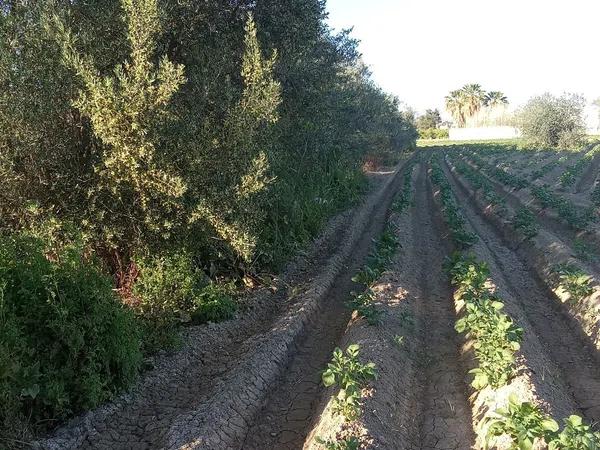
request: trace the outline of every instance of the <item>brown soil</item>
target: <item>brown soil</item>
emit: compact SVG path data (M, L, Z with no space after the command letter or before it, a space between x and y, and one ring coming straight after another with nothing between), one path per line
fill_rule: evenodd
M335 281L329 292L315 321L309 324L306 331L306 338L300 343L283 379L279 384L273 387L264 407L250 426L241 448L250 450L285 449L296 449L302 447L307 435L322 392L321 381L321 372L331 357L333 350L339 342L350 319L350 312L345 304L350 298L350 292L361 288L351 280L363 265L375 239L383 230L387 221L388 210L396 190L390 190L388 194L381 199L380 206L372 217L370 223L353 252L352 259Z

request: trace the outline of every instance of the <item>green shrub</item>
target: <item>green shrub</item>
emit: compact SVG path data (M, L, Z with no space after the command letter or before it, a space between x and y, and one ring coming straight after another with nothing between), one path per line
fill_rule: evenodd
M574 149L581 146L585 141L585 131L584 112L585 100L580 96L569 94L565 94L560 97L556 97L548 93L540 96L532 98L519 113L518 118L519 127L523 135L530 144L537 146L568 149Z
M0 436L14 428L19 420L30 419L33 424L42 421L49 423L79 411L92 408L111 397L134 380L141 364L140 333L132 313L124 309L113 290L112 279L101 272L94 262L84 258L78 249L70 247L58 254L54 253L48 259L42 240L29 236L0 236Z
M430 128L426 129L418 129L420 139L449 139L449 133L448 129Z
M151 258L147 257L138 259L138 267L140 275L133 288L133 294L136 300L136 308L140 315L163 326L168 327L174 322L190 322L199 323L224 320L232 317L236 309L236 303L232 300L233 286L214 283L200 270L194 266L192 256L185 252L176 252Z

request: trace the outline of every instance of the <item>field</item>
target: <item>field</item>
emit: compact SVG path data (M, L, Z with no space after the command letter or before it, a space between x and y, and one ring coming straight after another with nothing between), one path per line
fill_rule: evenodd
M69 424L38 443L42 448L129 448L356 449L361 448L406 449L532 448L544 448L591 449L600 437L588 426L600 421L600 285L600 233L598 220L600 148L591 144L580 152L533 151L502 143L454 144L422 147L404 157L395 170L371 172L371 191L362 204L333 218L309 251L289 264L282 275L244 300L245 307L232 321L186 329L183 348L173 355L161 354L150 360L152 367L131 392Z

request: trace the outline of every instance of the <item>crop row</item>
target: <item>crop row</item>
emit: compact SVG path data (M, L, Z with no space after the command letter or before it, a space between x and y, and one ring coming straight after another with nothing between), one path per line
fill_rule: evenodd
M495 207L495 212L501 212L501 214L507 214L506 199L496 193L493 183L486 177L463 160L452 161L455 170L467 180L475 191L481 190L486 201ZM516 211L510 222L511 226L516 230L522 233L527 240L537 235L539 228L535 215L528 207L522 207Z
M582 174L586 166L590 163L593 158L599 147L595 147L589 151L581 158L574 164L568 167L562 174L559 180L562 187L565 188L572 186Z
M472 341L477 367L469 371L474 376L471 385L478 392L488 386L495 391L507 385L517 372L515 356L519 350L523 335L523 329L515 325L513 319L503 311L505 305L493 290L488 266L484 263L476 261L474 257L457 253L445 264L455 290L455 300L461 304L462 315L455 323L456 332L463 333ZM482 419L483 429L488 429L484 439L487 446L494 446L500 436L511 439L511 449L531 449L536 443L545 442L549 449L575 450L600 448L600 433L595 432L579 416L573 415L565 419L563 429L538 406L532 403L520 401L515 395L511 395L507 406L490 412ZM579 294L584 295L588 293L580 290L587 289L586 280L574 278L577 274L563 270L562 277L571 276L571 281L580 289ZM432 179L436 172L440 178L445 174L432 169ZM446 181L438 180L435 184L448 186Z
M457 160L452 162L458 172L468 180L475 190L481 190L486 200L491 204L498 207L503 207L506 203L504 198L498 195L495 190L493 183L491 181L462 160Z
M558 292L559 290L568 295L568 301L573 304L582 301L594 292L593 286L595 282L594 278L578 265L572 262L564 262L550 267L550 276L547 281L552 289ZM506 217L513 229L520 232L527 239L532 239L539 233L539 225L537 221L536 216L529 208L523 206L517 210L512 218ZM474 189L486 184L490 181L471 166L459 160L455 166L456 170L468 180ZM596 317L598 313L592 308L586 314L587 316ZM498 213L502 217L503 213L508 214L506 209L498 210L494 208L493 213ZM473 181L478 178L483 178L478 183Z
M465 248L470 246L477 241L477 235L466 230L464 226L466 222L457 203L448 180L446 178L439 161L439 155L437 155L430 161L431 173L431 181L438 187L443 217L449 229L453 241L461 248Z
M456 323L455 328L459 333L463 333L474 342L473 346L478 363L478 367L470 371L474 376L472 385L477 391L489 386L498 388L506 384L515 374L515 354L520 348L523 330L515 325L512 319L503 312L504 305L492 291L489 282L489 269L485 263L477 263L473 257L465 257L460 254L456 254L448 261L447 268L452 284L456 287L455 299L464 303L464 312L462 316Z
M560 219L575 229L580 230L585 230L590 224L596 220L596 213L593 207L584 208L579 207L569 200L560 195L555 193L547 186L536 186L519 177L492 166L482 158L472 153L469 158L482 172L494 179L506 185L514 187L520 186L518 189L525 187L531 187L530 192L540 205L542 209L550 208L555 211Z
M322 374L322 381L325 387L338 386L338 392L333 401L333 413L341 415L347 424L357 420L362 415L362 404L363 390L369 382L375 379L377 375L375 364L371 362L361 363L359 359L360 348L358 344L350 344L344 353L339 347L335 349L331 360ZM391 262L399 245L394 228L389 224L381 235L376 241L372 251L367 258L365 265L351 280L364 286L364 290L359 293L351 292L352 299L346 304L360 317L364 318L369 325L377 325L381 316L374 303L376 296L373 287ZM320 438L316 440L328 450L357 450L361 444L361 438L352 427L347 426L333 438L328 440ZM403 212L411 203L411 196L413 164L408 165L403 174L403 183L392 204L392 211L399 213Z

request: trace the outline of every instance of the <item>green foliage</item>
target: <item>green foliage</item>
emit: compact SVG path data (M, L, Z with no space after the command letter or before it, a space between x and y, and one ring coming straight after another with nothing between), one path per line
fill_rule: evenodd
M565 419L563 429L559 432L559 424L547 415L537 406L529 402L520 402L516 395L512 394L509 398L509 402L506 408L500 408L495 411L497 416L488 420L489 427L486 442L486 448L492 445L497 437L506 435L512 439L511 449L520 450L528 450L533 448L534 444L544 441L549 450L594 450L600 448L600 433L593 431L591 426L585 424L580 416L572 415Z
M364 292L357 294L352 292L352 298L348 303L348 307L356 311L360 316L365 318L370 325L375 325L379 323L381 313L376 308L374 303L375 295L371 287L381 276L387 266L391 261L395 253L398 246L397 238L390 226L386 229L375 243L375 247L368 257L365 266L351 280L357 283L362 284L367 288Z
M233 287L211 282L205 274L194 266L191 255L183 252L151 257L140 258L137 265L140 271L140 275L133 288L133 296L135 300L135 309L145 318L167 325L173 321L186 322L190 320L196 323L211 321L215 322L231 318L236 310L236 305L231 296Z
M549 441L549 450L596 450L600 449L600 432L594 432L591 426L585 424L580 416L575 415L571 415L568 419L564 419L565 426L559 434Z
M54 216L80 223L93 247L121 281L130 267L130 258L142 250L178 250L183 246L219 268L236 270L243 266L278 266L315 236L326 219L357 199L365 185L361 165L367 152L390 158L415 145L415 126L399 109L399 101L377 88L359 59L355 41L345 32L334 36L325 24L325 5L317 0L302 0L292 5L283 2L226 4L212 0L203 3L148 0L69 2L28 2L17 0L4 7L0 32L0 127L6 131L0 138L0 174L6 182L0 203L0 228L9 230ZM27 207L36 204L36 215Z
M236 288L230 283L211 281L207 275L195 266L192 255L184 250L178 252L166 252L134 258L134 283L126 301L136 314L143 332L143 350L147 355L162 349L177 347L180 342L177 328L178 324L190 322L196 324L208 322L217 322L232 318L238 307L232 297Z
M570 295L570 300L577 302L589 296L593 293L593 289L591 285L593 278L580 269L572 265L566 264L555 267L554 272L558 275L559 285L563 287Z
M449 129L431 128L420 128L419 131L419 139L449 139Z
M504 207L505 203L505 199L496 193L493 183L478 171L474 169L468 164L462 160L455 163L456 170L467 179L475 190L481 190L486 200L491 204L498 207Z
M512 224L514 228L524 234L525 238L530 239L534 237L538 234L539 230L539 226L537 222L534 214L527 207L521 207L515 214L512 220Z
M590 193L590 198L592 202L596 207L600 206L600 183L597 183L594 187L591 194Z
M485 264L479 264L471 257L462 257L457 254L447 262L447 269L451 277L451 281L457 288L456 297L465 302L465 310L463 316L455 323L455 329L460 333L464 333L475 342L473 346L478 363L478 367L469 372L475 375L472 384L474 388L479 390L489 385L495 388L505 385L515 373L515 352L519 350L522 337L523 330L515 326L511 318L502 311L504 305L491 291L487 284L489 270Z
M326 441L317 437L317 442L324 445L326 450L358 450L360 447L360 441L357 437L353 436L349 436L339 440L338 439Z
M447 110L452 116L455 121L457 126L463 128L466 124L467 119L472 117L484 107L494 107L508 103L507 97L500 91L485 92L479 84L472 83L465 85L459 89L451 91L445 98L445 105Z
M590 164L595 154L598 150L597 148L593 148L593 149L584 154L576 163L570 166L561 174L560 181L562 187L565 188L572 186L582 174L586 166Z
M532 181L538 179L542 177L553 170L561 164L556 160L553 160L540 168L532 172L531 177L530 177Z
M102 273L94 262L82 256L79 248L71 246L58 253L47 255L44 243L38 238L27 235L3 236L0 242L0 430L10 429L10 422L18 418L44 423L62 419L74 413L95 407L129 385L135 378L141 363L140 334L131 312L122 307L112 288L111 278Z
M536 406L528 402L520 402L515 394L510 396L509 402L506 408L500 408L495 411L499 417L491 420L487 436L489 446L497 436L508 435L512 440L512 444L511 449L520 450L527 450L532 449L535 442L542 439L549 434L554 433L559 429L559 425L555 421L548 417Z
M410 163L406 168L403 175L403 184L399 192L394 199L392 206L392 210L398 213L402 212L411 204L412 182L412 178L414 163Z
M71 2L36 2L17 0L3 4L0 16L0 160L0 232L9 234L55 223L56 249L46 255L51 259L66 244L59 237L69 231L65 224L76 223L80 229L82 253L109 271L124 302L138 312L139 320L128 325L135 335L141 327L146 352L177 341L174 323L215 321L231 317L236 309L231 287L220 283L245 273L278 268L317 235L327 218L357 201L367 185L362 167L367 155L391 160L414 146L417 135L412 119L400 110L400 102L377 87L359 57L356 41L346 32L335 34L327 27L324 1L316 0L253 2L127 0ZM104 287L97 293L87 292L91 309L105 304ZM32 417L46 415L44 404L34 403ZM82 406L73 407L66 405L62 417ZM74 371L72 376L85 379L89 374ZM106 382L106 392L118 383Z
M160 33L159 12L156 0L123 0L122 4L131 54L127 62L115 66L113 75L101 76L91 55L82 55L77 49L75 37L56 14L48 27L61 47L64 64L78 76L82 86L74 105L84 117L89 119L94 135L103 144L98 163L94 168L96 178L88 193L91 211L86 224L96 227L105 245L121 248L135 245L140 229L161 233L170 231L161 216L156 216L156 208L169 212L177 209L177 199L182 197L186 189L184 181L157 158L157 133L160 121L165 119L170 102L185 81L182 65L175 65L164 56L156 66L154 60L157 37ZM121 207L108 217L98 203L112 203Z
M417 128L420 134L422 130L434 130L438 128L442 121L438 108L433 110L429 109L422 115L416 118L416 122Z
M582 97L572 94L564 94L559 98L547 93L542 96L534 97L523 107L518 116L518 123L523 135L532 145L555 148L572 149L581 146L584 142L585 132L584 111L585 101Z
M467 231L464 226L466 222L454 197L451 186L447 180L438 160L434 159L431 163L431 180L439 187L440 193L440 200L442 204L442 211L444 219L450 230L453 241L461 248L467 248L474 244L477 240L477 236L473 233Z
M587 228L589 224L597 220L597 215L594 208L583 208L579 207L569 200L555 193L547 186L533 186L531 189L531 194L539 203L542 208L550 208L556 211L560 219L572 227L578 230L583 230Z
M368 382L376 378L375 363L362 364L359 359L360 348L356 343L348 346L345 353L337 347L334 351L332 361L327 365L327 369L323 372L322 377L323 384L327 387L335 385L340 387L339 392L336 398L336 411L341 414L348 420L354 420L358 418L360 414L360 406L361 392Z
M405 345L405 337L400 335L394 335L393 340L394 344L399 348L403 348Z

